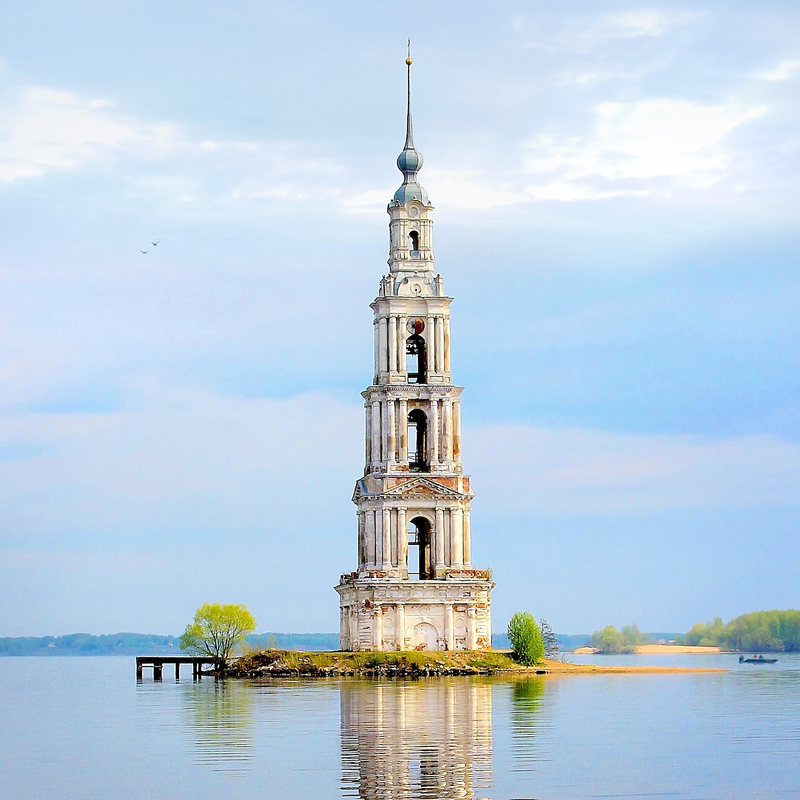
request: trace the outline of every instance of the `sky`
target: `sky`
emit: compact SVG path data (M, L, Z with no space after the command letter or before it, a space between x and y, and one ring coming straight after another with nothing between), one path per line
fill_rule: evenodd
M129 631L179 634L202 602L245 602L264 631L337 631L337 578L357 565L353 485L363 470L362 391L372 378L372 301L389 254L386 205L402 179L394 163L404 141L406 37L412 36L415 140L426 161L420 177L434 204L436 258L452 297L453 380L463 387L463 463L473 478L473 563L494 571L493 628L499 633L515 610L529 610L565 634L636 622L642 630L685 631L696 622L760 609L797 607L800 582L800 230L800 11L792 2L620 2L379 4L375 3L32 0L0 8L0 636Z

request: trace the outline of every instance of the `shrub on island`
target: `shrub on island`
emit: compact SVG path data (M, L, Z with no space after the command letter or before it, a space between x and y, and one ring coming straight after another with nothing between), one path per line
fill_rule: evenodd
M534 665L543 659L545 652L545 648L542 636L542 632L531 612L516 612L511 618L508 625L507 633L515 658L518 662L528 666Z

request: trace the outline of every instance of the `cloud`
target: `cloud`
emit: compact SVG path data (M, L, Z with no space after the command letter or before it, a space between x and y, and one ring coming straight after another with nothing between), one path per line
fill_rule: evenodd
M771 81L785 81L792 77L800 68L800 59L795 59L791 60L785 60L779 63L774 70L757 73L755 77L762 80Z
M586 52L610 43L645 38L663 38L678 29L692 24L702 17L703 13L653 9L640 9L632 12L580 15L573 17L564 25L558 29L550 32L546 38L540 38L542 27L546 23L540 18L533 20L521 15L514 17L511 23L512 30L518 35L529 36L533 31L537 37L526 42L527 47L550 49L556 44L560 51Z
M169 124L145 126L119 115L107 100L81 98L72 93L34 86L22 92L18 107L0 113L0 180L9 181L39 176L55 169L69 169L134 146L152 151L164 150L174 145L177 130Z
M663 36L675 27L687 24L695 19L698 15L682 12L667 12L656 9L644 9L633 12L601 15L598 21L597 28L609 38L633 38L648 37L655 38Z
M203 197L228 202L265 198L296 202L338 195L340 166L336 161L317 152L322 146L288 142L213 141L192 135L184 128L170 122L143 122L121 112L109 100L83 97L73 93L45 87L31 87L18 92L16 105L0 111L0 183L39 177L55 171L75 170L96 165L113 156L125 156L136 165L128 171L115 162L115 180L128 180L163 195L167 193L182 203L192 203Z
M692 507L738 507L777 504L798 505L797 485L800 480L800 445L769 436L703 437L680 435L634 435L582 429L559 430L533 426L499 425L476 428L467 432L465 457L472 465L483 465L476 476L484 504L497 511L536 514L617 513L626 514Z
M551 176L550 180L529 186L527 190L534 199L583 200L626 194L633 195L668 193L674 187L704 189L720 181L731 169L734 153L724 142L725 137L736 128L763 115L765 108L741 108L734 106L704 106L684 100L648 99L633 103L601 103L595 107L594 130L590 136L576 136L563 140L547 135L526 143L525 166L530 173Z

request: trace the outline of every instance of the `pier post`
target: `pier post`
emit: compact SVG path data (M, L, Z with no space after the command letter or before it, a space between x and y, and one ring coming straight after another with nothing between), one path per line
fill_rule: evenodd
M136 661L136 677L137 681L141 681L143 678L143 669L141 661L137 656Z
M180 677L180 662L176 660L175 665L175 681L179 683Z
M163 678L163 665L159 663L154 663L153 667L154 677L154 681L161 682Z

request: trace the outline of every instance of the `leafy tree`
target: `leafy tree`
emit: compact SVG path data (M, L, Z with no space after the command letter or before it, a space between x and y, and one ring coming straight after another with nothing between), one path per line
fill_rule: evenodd
M614 626L608 626L602 630L594 632L591 643L593 647L605 654L633 653L638 645L646 643L648 637L640 632L637 626L634 624L630 626L624 626L620 632Z
M733 650L754 651L795 652L800 651L800 611L792 609L782 610L759 611L739 616L726 624L718 616L713 622L695 624L685 637L687 644L706 646L718 646Z
M541 629L530 612L515 612L508 624L507 634L513 650L515 658L521 663L527 665L532 665L542 660L545 650Z
M180 640L180 649L217 659L227 663L235 647L244 640L245 636L255 631L256 623L246 606L230 604L205 604L196 611L193 622L187 626Z
M548 621L542 618L539 623L540 630L544 647L544 654L546 658L551 659L557 656L559 649L559 642Z

